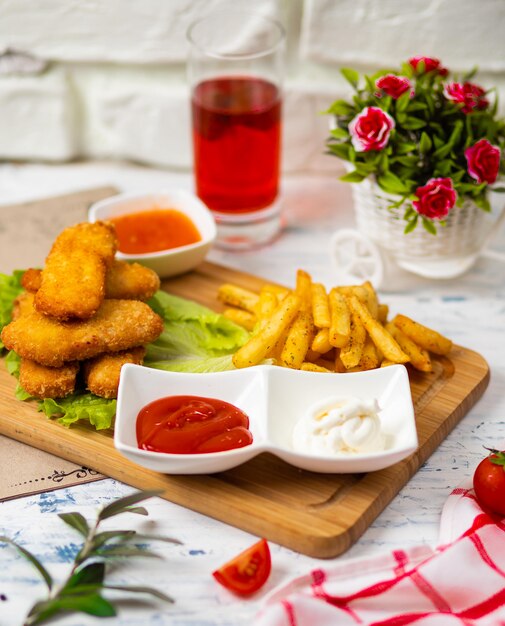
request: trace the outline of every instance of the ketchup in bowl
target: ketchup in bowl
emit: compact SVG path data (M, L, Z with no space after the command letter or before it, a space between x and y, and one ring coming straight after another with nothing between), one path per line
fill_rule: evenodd
M138 415L136 424L137 442L140 449L157 452L177 454L197 454L219 452L243 447L251 444L253 440L249 427L248 415L233 405L218 399L195 396L170 396L151 402L141 409Z
M197 228L190 218L180 211L173 209L161 209L156 207L151 210L136 212L118 216L108 219L115 225L118 242L119 251L125 254L142 254L171 249L199 242L202 238Z

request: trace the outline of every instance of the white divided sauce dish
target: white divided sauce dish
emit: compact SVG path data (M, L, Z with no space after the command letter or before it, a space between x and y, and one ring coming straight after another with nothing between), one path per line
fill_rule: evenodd
M308 372L267 365L216 373L180 373L157 370L126 363L121 371L115 427L114 443L117 450L131 461L149 469L165 474L204 474L220 472L237 466L264 452L269 452L298 468L321 473L359 473L379 470L394 464L413 453L418 446L414 412L407 371L401 364L369 371L337 375ZM220 399L238 407L249 417L249 428L253 438L252 444L228 451L198 454L178 454L154 452L141 449L137 446L136 423L138 412L147 404L163 397L186 395ZM293 432L296 425L314 405L330 397L354 397L366 401L377 400L385 449L368 452L322 454L297 452L293 446Z

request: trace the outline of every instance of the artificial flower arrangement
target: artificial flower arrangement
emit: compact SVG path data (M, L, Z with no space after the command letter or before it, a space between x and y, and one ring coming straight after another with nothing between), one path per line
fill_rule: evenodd
M328 143L330 153L349 162L354 169L340 178L344 181L358 183L371 176L383 192L394 196L389 205L391 209L403 211L403 218L406 222L405 233L413 231L420 221L428 232L436 234L438 224L444 226L447 216L470 198L481 210L490 211L488 191L503 170L501 157L505 144L505 121L497 118L497 96L491 102L490 95L494 90L487 91L472 82L475 70L457 80L450 79L450 73L436 58L415 57L403 64L400 72L381 71L372 76L363 76L364 84L360 84L360 75L352 69L341 69L342 73L355 91L352 101L336 100L326 112L333 115L336 123ZM505 191L495 186L493 191Z

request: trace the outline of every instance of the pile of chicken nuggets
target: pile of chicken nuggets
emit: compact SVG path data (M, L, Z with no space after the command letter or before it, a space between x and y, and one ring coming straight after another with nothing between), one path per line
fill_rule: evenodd
M155 340L163 331L163 321L145 302L159 289L160 281L156 273L137 263L130 264L115 259L117 241L114 226L108 222L79 223L62 231L53 244L42 270L30 269L25 272L21 283L26 291L16 299L11 323L4 327L1 338L6 348L13 350L21 357L19 382L26 392L37 398L62 398L74 392L79 376L91 393L106 398L116 398L121 367L126 363L142 364L145 352L145 344Z

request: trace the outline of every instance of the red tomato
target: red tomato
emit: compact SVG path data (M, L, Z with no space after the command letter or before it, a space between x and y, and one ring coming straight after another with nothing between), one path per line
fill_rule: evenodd
M217 570L213 572L214 578L221 584L228 589L240 595L248 595L253 593L259 589L267 580L271 571L271 557L268 542L264 539L261 540L238 555Z
M473 479L473 483L474 489L477 499L482 506L499 515L505 516L505 451L490 450L491 454L485 459L480 462L475 471Z

